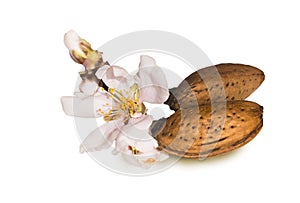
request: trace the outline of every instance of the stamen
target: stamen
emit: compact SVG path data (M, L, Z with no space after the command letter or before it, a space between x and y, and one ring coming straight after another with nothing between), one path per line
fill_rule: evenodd
M112 94L114 94L116 90L116 88L109 88L109 92Z
M117 105L118 106L112 106L112 110L116 110L114 111L108 112L108 113L104 115L103 111L101 112L104 116L104 120L109 121L119 118L122 114L124 116L123 123L127 123L130 117L138 117L143 114L145 113L145 108L144 104L140 102L139 93L139 88L137 84L136 83L130 87L130 94L126 98L122 93L127 90L118 90L115 88L109 88L108 91L109 97L113 99ZM104 105L108 106L110 105L108 102Z
M133 152L131 153L134 155L136 155L141 153L138 149L133 146L130 146L129 144L128 149Z
M97 111L102 115L104 115L104 112L100 107Z

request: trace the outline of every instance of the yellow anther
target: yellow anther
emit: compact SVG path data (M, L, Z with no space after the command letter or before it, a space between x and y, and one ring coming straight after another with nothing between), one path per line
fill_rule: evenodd
M129 144L128 149L133 152L131 153L134 155L136 155L141 153L138 149L133 146L130 146Z
M129 106L133 106L133 103L131 99L128 103L129 103Z
M123 110L127 109L126 108L125 104L121 104L120 108Z
M116 89L114 88L109 88L109 92L112 94L114 94L116 91Z

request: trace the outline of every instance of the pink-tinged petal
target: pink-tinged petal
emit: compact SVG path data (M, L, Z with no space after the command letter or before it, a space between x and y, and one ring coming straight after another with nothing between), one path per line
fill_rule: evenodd
M104 124L92 132L85 138L80 147L80 153L89 152L99 151L106 148L110 147L120 132L120 128L121 122L116 120L117 121L111 121Z
M127 121L129 122L121 128L122 135L126 137L130 137L131 139L140 141L141 140L147 140L149 137L149 128L153 121L152 116L146 115L141 116L143 117L137 118L131 118Z
M115 155L121 152L123 152L127 150L128 150L128 145L129 145L127 140L128 140L126 136L122 135L122 129L120 133L117 137L115 141L115 147L113 151L111 152Z
M135 158L136 158L142 168L148 168L155 164L159 162L161 162L169 158L169 156L165 153L156 149L157 145L157 144L156 140L152 139L154 140L149 140L145 142L138 142L136 146L136 148L141 150L142 153L141 154L137 154Z
M81 50L79 46L81 38L79 36L74 30L71 30L65 34L64 37L64 41L65 45L69 50L70 51L74 50L78 51L82 51Z
M155 59L149 56L145 55L141 55L140 57L140 61L139 68L145 68L157 66Z
M80 37L74 30L71 30L65 34L64 38L64 42L69 51L71 57L76 63L83 64L86 69L88 70L92 70L95 68L95 64L100 60L102 60L102 53L92 49L90 43Z
M101 80L109 67L111 66L108 65L103 65L105 66L100 67L95 74L96 77Z
M80 83L79 88L82 93L88 96L93 95L96 93L99 87L97 82L92 80L86 80L88 79L84 80Z
M146 167L141 165L141 164L135 155L134 156L130 150L127 150L122 152L122 157L125 161L131 165L137 166L138 167L149 168L147 165Z
M136 75L134 79L138 83L140 90L140 97L141 101L143 101L151 103L158 103L156 104L162 103L168 99L169 95L168 84L165 76L164 73L161 68L157 66L155 60L151 57L143 55L142 57L141 55L141 60L138 73Z
M125 129L130 127L135 126L133 127L141 130L149 129L150 125L151 125L153 120L152 116L148 115L141 115L140 117L136 118L130 118L128 124L125 126L124 127Z
M156 86L152 85L147 87L143 86L140 90L141 94L140 98L142 102L143 101L155 104L159 104L163 103L168 99L169 95L169 91L167 88L159 87L161 86Z
M71 57L76 63L83 64L86 60L87 56L86 52L83 51L81 46L83 46L87 48L87 49L91 49L89 43L81 39L78 35L74 30L71 30L64 35L64 40L65 46L69 49L69 53Z
M112 101L108 94L100 93L95 96L89 96L87 97L79 96L79 93L77 93L77 96L67 96L61 97L61 101L63 109L66 114L70 116L85 117L89 118L94 117L100 117L101 115L98 110L100 109L105 112L111 108L111 105Z
M142 140L137 142L136 143L135 147L141 151L146 154L147 153L156 153L157 150L155 149L159 146L158 145L157 141L151 136L149 134L146 140Z
M158 144L156 140L151 136L149 134L149 127L152 122L152 116L144 115L139 118L134 118L136 119L131 118L128 123L128 124L123 126L119 135L116 139L115 145L115 149L113 151L114 154L121 153L124 159L131 164L141 167L146 168L150 167L156 163L164 160L168 158L168 155L158 150L157 151Z
M115 88L119 90L124 90L124 89L128 90L131 85L133 84L133 80L132 77L124 68L116 66L110 66L110 67L106 69L105 73L102 75L102 79L105 84L109 87L111 88Z
M117 152L122 153L123 158L128 162L131 164L139 166L144 168L148 168L155 164L155 163L166 160L169 156L163 152L157 150L157 141L149 135L147 139L145 140L138 140L125 136L120 135L116 140L116 149L114 150L115 154Z

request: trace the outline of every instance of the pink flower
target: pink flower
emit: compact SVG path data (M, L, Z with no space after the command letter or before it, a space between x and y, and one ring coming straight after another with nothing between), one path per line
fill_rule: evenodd
M67 115L83 117L103 117L106 123L90 133L80 146L80 153L98 151L109 147L115 142L115 148L114 153L122 152L123 156L130 162L144 167L165 159L167 155L157 150L157 141L148 133L150 124L152 123L152 117L146 113L146 108L143 102L161 104L168 99L169 94L167 82L163 72L156 64L155 60L148 56L141 56L139 69L136 75L131 75L123 68L116 66L103 66L94 74L100 79L109 87L107 91L100 87L96 87L92 85L85 88L81 88L81 92L72 97L62 97L61 100L64 111ZM131 131L136 129L140 130L141 137L135 137L131 136Z

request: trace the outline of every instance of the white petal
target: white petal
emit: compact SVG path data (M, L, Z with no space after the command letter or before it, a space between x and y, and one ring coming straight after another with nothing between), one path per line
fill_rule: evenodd
M105 149L111 146L113 142L116 138L120 132L119 130L120 128L121 122L116 120L117 121L111 121L104 124L92 132L85 138L80 147L80 151L81 153L88 152L99 151L103 149Z
M133 126L138 129L143 130L148 129L152 123L153 119L152 116L148 115L143 115L138 118L130 118L128 124L123 128L128 128Z
M144 153L156 153L157 150L156 149L158 146L157 142L152 136L148 135L148 139L147 140L143 140L136 142L136 143L135 147Z
M94 95L97 91L99 87L97 82L95 81L88 80L84 80L80 83L79 87L80 91L84 94L87 95Z
M138 160L136 156L134 156L130 150L126 150L128 151L123 151L122 154L123 159L128 163L132 165L145 168L150 168L148 167L142 166L142 165L139 160Z
M157 66L155 59L149 56L145 55L141 55L140 57L140 61L139 68L145 68Z
M164 73L161 68L157 66L154 59L148 56L141 56L141 60L138 73L137 73L135 77L135 81L138 83L140 90L141 100L144 101L151 103L158 103L156 104L162 103L168 99L169 95L168 84L166 79Z
M169 92L168 88L166 88L159 86L152 85L148 86L142 86L142 88L140 88L140 97L141 101L144 101L155 104L161 104L165 102L168 98L169 96Z
M65 45L70 51L72 50L81 51L81 49L79 47L80 42L81 38L78 35L74 30L71 30L65 34L64 37L64 41Z
M70 116L85 117L99 117L101 116L97 110L101 109L105 112L108 108L111 108L112 101L107 94L97 94L97 96L91 96L85 97L77 95L78 96L67 96L61 97L61 101L63 109L66 114Z
M123 136L129 137L133 139L140 140L147 140L149 137L148 132L149 134L149 128L153 121L152 116L146 115L141 116L143 117L137 118L133 118L129 119L128 123L122 127L121 131Z
M113 151L111 152L114 154L118 154L118 153L127 151L128 149L129 143L128 145L127 137L122 135L121 136L122 131L116 139L115 146L115 147Z
M95 74L97 78L101 80L109 67L111 67L109 65L105 65L101 67L100 67Z
M114 151L118 151L122 153L123 158L131 164L140 166L144 168L148 168L152 166L154 164L158 162L163 161L169 157L168 155L163 152L157 150L157 141L149 135L149 136L147 140L138 140L134 139L124 136L120 135L116 140L116 145L117 149ZM130 148L133 147L139 152L135 155Z
M156 163L159 162L166 160L166 159L170 157L165 153L158 150L157 149L157 141L149 135L149 140L140 142L137 142L136 147L136 148L142 152L142 153L137 155L136 158L139 162L141 166L146 168L151 166Z
M110 66L105 72L102 76L102 79L103 81L108 87L113 88L118 88L116 89L121 90L125 89L128 90L131 85L133 84L133 80L132 77L124 68L116 66Z

